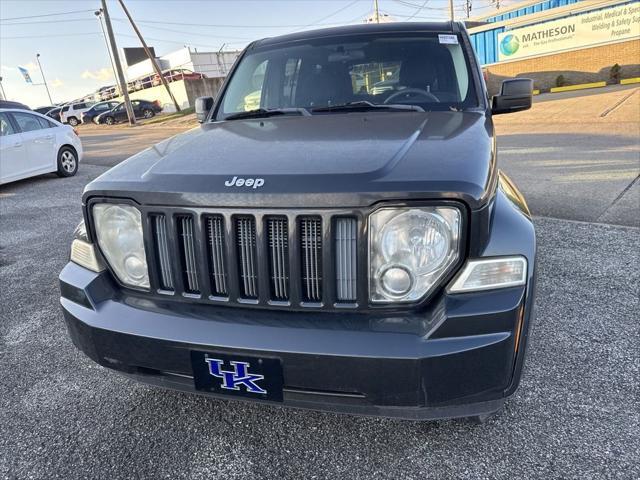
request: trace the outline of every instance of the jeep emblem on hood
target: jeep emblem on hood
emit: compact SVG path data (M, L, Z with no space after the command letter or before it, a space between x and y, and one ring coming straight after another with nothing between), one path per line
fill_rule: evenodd
M225 186L230 187L234 186L241 187L243 186L248 187L252 187L255 189L260 187L264 185L264 178L239 178L235 176L230 180L225 181Z

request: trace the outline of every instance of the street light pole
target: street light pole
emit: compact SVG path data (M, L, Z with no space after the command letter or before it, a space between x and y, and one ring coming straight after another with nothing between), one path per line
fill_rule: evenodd
M50 105L53 105L53 103L48 86L44 75L40 60L39 61L40 55L41 54L37 53L36 56L38 64L43 80L44 85L46 89L50 103Z
M109 44L106 33L104 29L102 18L103 11L104 10L100 9L96 11L95 10L94 14L98 20L100 25L107 50L110 60L114 76L114 79L117 79L117 74L115 65Z
M2 84L2 79L3 79L0 75L0 100L6 100L7 98L5 93L4 88Z

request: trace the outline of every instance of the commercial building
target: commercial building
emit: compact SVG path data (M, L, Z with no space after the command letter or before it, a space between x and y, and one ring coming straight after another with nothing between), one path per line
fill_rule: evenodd
M577 84L606 81L613 84L620 79L640 77L640 0L533 0L523 2L493 14L471 19L474 26L469 29L473 45L486 73L489 89L494 93L503 78L517 76L533 78L537 89L544 90L563 84Z
M241 52L235 51L199 52L195 49L186 47L176 51L157 57L156 60L161 70L178 69L185 69L204 74L209 78L224 78ZM129 81L153 73L153 69L150 60L146 59L126 66L126 74Z

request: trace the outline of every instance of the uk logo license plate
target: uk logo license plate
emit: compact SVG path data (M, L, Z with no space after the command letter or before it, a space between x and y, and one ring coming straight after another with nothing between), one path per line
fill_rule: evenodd
M281 361L276 358L254 357L240 356L207 352L191 351L191 357L195 386L197 390L213 393L261 400L282 402L283 397L283 378Z

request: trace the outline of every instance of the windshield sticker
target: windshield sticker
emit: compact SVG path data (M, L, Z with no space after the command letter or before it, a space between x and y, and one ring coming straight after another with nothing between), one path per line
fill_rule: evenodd
M440 34L438 35L439 39L439 43L442 44L452 44L456 45L458 44L458 40L457 35L449 34Z

